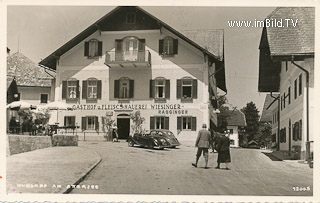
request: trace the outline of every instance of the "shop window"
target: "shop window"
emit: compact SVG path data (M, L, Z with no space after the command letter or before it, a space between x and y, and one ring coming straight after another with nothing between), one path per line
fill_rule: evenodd
M74 79L70 79L70 80L62 82L62 99L71 100L77 100L79 97L79 81Z
M154 80L150 80L150 95L149 93L150 98L153 98L157 100L165 100L166 98L170 98L170 80L166 80L163 78L157 78Z
M82 98L84 99L96 101L97 99L101 99L101 80L98 80L94 78L91 78L83 82L82 93Z
M136 14L134 13L127 13L126 18L126 23L129 24L135 24L136 22Z
M154 117L150 117L150 129L165 129L169 130L169 117L160 116L156 116Z
M130 80L129 78L122 78L119 80L115 80L114 93L114 97L117 98L122 99L126 99L133 98L134 82L134 80Z
M181 117L177 117L177 129L180 130L187 130L196 131L196 127L197 123L196 121L196 117L187 116L183 116Z
M197 98L197 81L196 79L184 78L186 79L177 80L177 98L181 98L181 101L193 101L191 100Z
M88 57L89 58L96 58L100 56L102 56L102 42L95 39L91 39L90 41L86 42L85 43L85 51L84 55Z
M165 37L164 39L160 40L159 41L159 54L162 55L171 56L177 54L178 54L178 39L174 39L171 37Z
M47 103L48 101L48 94L40 94L40 103Z
M75 116L65 116L64 119L64 126L75 126Z
M302 95L302 74L300 74L299 77L299 96Z
M96 116L88 116L86 117L82 117L82 130L99 130L99 124L98 117Z

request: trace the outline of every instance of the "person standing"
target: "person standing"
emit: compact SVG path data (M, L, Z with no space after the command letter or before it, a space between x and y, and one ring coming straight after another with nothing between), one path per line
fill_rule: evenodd
M221 163L225 163L226 165L226 170L230 170L228 166L228 165L231 161L230 152L230 139L224 134L222 134L218 140L217 147L218 154L217 165L218 163L217 167L214 168L219 169L220 169L220 165Z
M208 161L208 151L210 143L210 132L205 128L207 128L206 124L203 124L202 128L199 132L196 140L195 147L197 147L198 148L196 156L196 163L192 163L192 166L197 167L198 162L202 152L205 159L205 169L207 169Z
M113 129L112 132L112 136L113 142L118 142L118 134L116 130L117 129Z

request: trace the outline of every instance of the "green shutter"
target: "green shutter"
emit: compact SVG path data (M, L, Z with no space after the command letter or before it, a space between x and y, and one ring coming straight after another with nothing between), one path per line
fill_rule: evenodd
M155 125L155 117L150 117L150 130L153 129L154 129Z
M82 88L82 99L87 99L87 81L83 81Z
M82 117L82 129L83 131L86 130L86 126L87 118L86 117Z
M97 83L97 99L101 99L102 91L102 84L101 80L98 80Z
M130 80L129 89L129 98L133 98L134 96L134 80Z
M155 82L154 80L150 80L149 87L149 98L154 98Z
M180 97L181 99L181 87L182 89L181 84L182 86L181 82L182 82L179 78L177 81L177 92L176 90L177 94L176 92L178 100Z
M196 131L197 121L196 122L196 117L192 117L191 129L192 131Z
M102 41L98 41L98 56L102 56Z
M181 117L177 117L177 130L181 130L181 124L182 126L181 121Z
M66 99L67 89L67 81L62 81L62 99Z
M164 117L164 129L170 130L169 129L169 117Z
M178 54L178 39L173 39L173 54Z
M169 99L170 97L170 80L166 80L165 87L165 98Z
M119 80L115 80L114 83L114 98L119 98Z
M159 40L159 55L162 55L163 54L164 40Z
M195 79L193 80L192 89L192 98L195 99L197 98L197 79Z
M84 56L88 56L89 54L89 42L85 42L84 55Z

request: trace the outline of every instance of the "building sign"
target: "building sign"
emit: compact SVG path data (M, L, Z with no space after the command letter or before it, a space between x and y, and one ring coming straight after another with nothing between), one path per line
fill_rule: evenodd
M183 109L183 106L180 104L104 104L100 105L94 104L86 104L80 105L73 105L72 108L74 110L79 110L83 111L87 110L91 111L92 110L100 110L104 111L105 110L109 112L110 115L111 114L110 112L111 110L118 111L116 110L123 111L144 110L158 110L158 114L188 114L188 110Z

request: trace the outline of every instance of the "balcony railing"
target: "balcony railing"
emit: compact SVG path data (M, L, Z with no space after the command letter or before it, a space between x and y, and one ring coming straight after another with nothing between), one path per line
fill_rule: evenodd
M106 55L105 64L109 66L110 67L137 67L150 66L151 64L151 55L149 51L148 50L142 51L135 50L131 50L129 51L110 51L106 52Z

